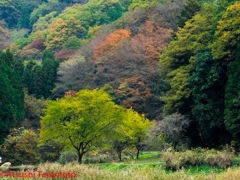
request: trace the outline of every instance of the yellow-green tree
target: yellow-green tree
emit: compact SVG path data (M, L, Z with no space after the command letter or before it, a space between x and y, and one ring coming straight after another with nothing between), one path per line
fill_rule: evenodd
M212 24L211 20L213 16L213 6L208 4L203 7L202 12L194 16L191 20L187 21L184 28L180 29L177 40L170 43L169 47L165 49L164 53L160 56L160 63L163 67L162 74L167 74L167 81L171 84L171 88L164 99L166 103L164 109L164 114L167 115L177 112L187 115L191 112L191 100L190 98L192 90L190 88L188 79L192 72L195 66L194 58L198 51L197 50L206 46L211 42L211 34Z
M233 50L237 48L237 43L240 39L240 33L239 29L240 23L240 2L236 2L235 4L228 7L227 6L227 11L223 14L222 19L223 20L218 21L217 32L216 30L215 35L219 38L211 45L213 58L224 58L227 60L229 60L233 58Z
M115 104L110 96L102 90L82 90L75 94L70 94L61 99L57 99L56 101L47 101L47 107L45 110L45 116L41 117L40 144L41 145L48 142L52 140L64 142L66 148L75 148L78 153L78 162L81 163L83 155L87 152L93 147L98 145L102 142L108 138L112 136L111 131L116 127L123 122L123 118L125 114L124 108Z
M74 35L76 36L84 32L85 32L85 28L82 27L80 22L73 17L72 17L65 21L64 20L60 18L55 21L57 22L52 24L51 29L49 29L47 37L45 44L46 45L46 49L50 51L54 51L60 49L63 45L68 39L69 37Z
M144 143L147 137L147 129L153 126L153 125L144 115L140 115L132 109L128 109L126 115L126 116L124 119L126 126L122 128L127 130L126 134L128 134L130 141L131 144L136 148L137 152L137 158L138 160L140 150L145 146L145 143Z
M129 7L128 8L129 10L133 10L137 8L146 8L150 7L151 3L150 1L146 0L133 0Z

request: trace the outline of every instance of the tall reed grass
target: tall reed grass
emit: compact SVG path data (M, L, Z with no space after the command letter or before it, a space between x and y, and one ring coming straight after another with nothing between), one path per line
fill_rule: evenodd
M81 165L72 163L64 165L64 166L58 163L47 163L43 164L40 164L36 173L36 178L29 178L26 180L47 180L54 179L61 180L66 179L73 180L240 180L240 168L229 169L225 172L217 174L218 173L212 173L207 175L203 172L195 175L191 175L189 171L181 170L171 173L167 172L163 169L159 167L154 168L146 167L138 167L137 165L131 168L122 170L99 170L98 168L94 168L86 165ZM66 173L70 172L71 173L76 173L76 178L53 178L47 177L49 178L38 177L37 171L41 171L47 173L60 173L58 172Z

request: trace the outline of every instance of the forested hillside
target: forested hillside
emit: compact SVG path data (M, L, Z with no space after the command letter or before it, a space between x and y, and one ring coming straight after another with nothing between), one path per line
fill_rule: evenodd
M220 148L227 143L236 149L240 144L240 18L240 3L235 0L214 0L210 1L198 0L37 0L33 1L25 0L0 0L0 145L0 151L7 156L8 148L14 145L12 137L16 136L14 128L24 127L36 143L32 149L40 150L42 160L56 160L63 148L75 148L78 152L78 160L82 163L82 156L91 150L113 148L121 159L121 152L130 146L135 148L138 157L139 151L146 147L152 149L162 147L167 145L177 150L184 146L190 148L200 147L207 148ZM39 163L39 155L35 154L28 162ZM19 138L23 136L21 128L18 133ZM20 164L22 160L17 160L13 163Z

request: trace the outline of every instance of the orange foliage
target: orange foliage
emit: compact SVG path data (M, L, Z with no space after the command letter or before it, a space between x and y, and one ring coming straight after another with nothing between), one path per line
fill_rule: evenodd
M116 95L122 102L121 104L127 108L129 108L131 107L137 111L143 113L143 109L146 104L147 101L151 99L154 95L151 93L152 89L148 88L148 87L143 81L140 77L135 76L135 77L130 78L126 79L122 82L120 81L121 83L118 89L114 91Z
M98 45L95 46L93 52L94 56L92 57L96 58L99 57L103 55L107 52L109 52L117 48L117 45L119 42L128 38L130 38L131 33L130 32L130 31L122 29L119 29L114 32L106 36L104 41L103 41Z
M171 34L172 30L159 27L159 26L154 27L153 22L151 21L147 21L144 25L144 27L139 30L139 34L132 38L132 47L136 52L140 50L142 50L145 57L146 58L150 61L153 61L158 62L160 55L163 51L163 48L167 46L171 40L172 39Z
M65 92L65 96L64 97L71 95L69 96L74 97L77 95L74 95L78 92L76 91L70 90L67 92Z

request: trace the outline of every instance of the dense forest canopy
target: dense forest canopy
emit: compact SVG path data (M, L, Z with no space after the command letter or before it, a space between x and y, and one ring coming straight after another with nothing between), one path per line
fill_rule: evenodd
M240 56L239 52L240 44L240 3L235 0L216 0L210 1L196 0L67 0L0 0L0 144L6 144L6 139L11 136L11 129L23 126L27 129L33 129L27 133L40 133L41 148L52 148L75 147L79 153L79 163L84 153L94 147L102 147L113 128L115 133L114 138L108 141L119 154L129 141L139 152L143 146L153 146L149 143L156 130L160 140L165 139L181 124L185 127L176 133L178 137L168 138L168 143L177 145L186 144L190 147L206 147L215 148L230 143L235 147L239 146L240 128ZM92 134L81 134L86 139L81 141L74 137L74 133L85 131L86 127L95 124L94 128L100 134ZM77 106L76 100L84 107L87 101L92 102L93 97L101 99L84 110ZM58 129L57 134L51 136L50 130L55 127ZM55 112L54 122L50 122L51 112ZM110 120L108 125L106 118L97 118L102 114ZM76 130L77 125L84 129ZM129 120L129 124L125 122L124 118ZM82 117L75 114L81 112ZM105 130L103 135L101 127ZM79 146L76 142L81 142Z

